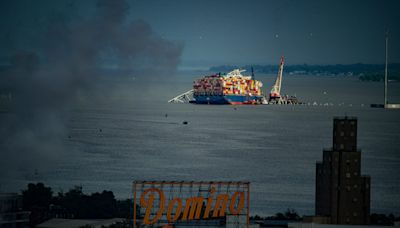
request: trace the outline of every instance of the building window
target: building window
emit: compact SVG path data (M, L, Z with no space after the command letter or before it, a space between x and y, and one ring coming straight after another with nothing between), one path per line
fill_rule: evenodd
M350 134L350 136L354 137L354 133L353 130Z
M357 198L353 198L353 202L355 203L359 200Z
M354 172L353 175L356 176L359 174L356 172Z
M356 184L352 187L356 189L358 186L357 184Z
M346 161L347 166L348 165L350 165L350 160L348 158Z
M351 125L355 125L355 121L351 121L350 123Z
M344 149L344 144L340 144L340 149Z
M346 173L346 177L349 178L351 177L350 173Z
M344 132L342 130L340 133L340 136L344 136Z
M353 214L354 217L357 217L358 214L355 212Z
M354 159L354 162L357 163L358 161L358 159Z
M346 189L348 192L351 191L351 187L350 186L346 186Z

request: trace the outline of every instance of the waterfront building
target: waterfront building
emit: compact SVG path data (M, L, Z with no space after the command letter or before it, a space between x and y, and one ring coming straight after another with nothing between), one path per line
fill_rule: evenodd
M334 118L333 129L333 144L332 148L323 150L323 158L322 162L317 162L316 167L316 180L315 211L316 215L314 218L324 223L360 225L369 223L370 211L370 177L361 175L361 150L357 150L357 118L353 117Z

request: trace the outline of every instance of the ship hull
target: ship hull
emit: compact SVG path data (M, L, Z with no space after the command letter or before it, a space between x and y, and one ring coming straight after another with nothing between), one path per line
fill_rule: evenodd
M229 104L233 105L240 104L256 104L261 103L262 99L262 96L257 96L237 95L215 95L211 96L205 95L195 95L194 98L195 99L194 103L199 104Z

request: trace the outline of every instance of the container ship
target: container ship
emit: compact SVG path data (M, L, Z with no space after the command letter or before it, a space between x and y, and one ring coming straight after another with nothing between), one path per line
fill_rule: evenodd
M280 62L278 74L275 82L269 94L268 99L262 94L261 89L264 85L259 81L255 80L253 72L250 76L241 75L245 70L236 69L226 74L216 74L203 77L194 81L193 89L179 95L169 100L168 102L179 103L211 104L277 104L281 105L304 104L298 100L296 96L281 95L282 78L283 74L284 58L282 55Z
M261 104L266 100L262 94L261 89L263 85L262 82L255 80L253 76L248 76L242 75L243 70L236 69L225 75L217 74L203 77L194 81L193 90L193 96L194 100L193 103L200 104Z

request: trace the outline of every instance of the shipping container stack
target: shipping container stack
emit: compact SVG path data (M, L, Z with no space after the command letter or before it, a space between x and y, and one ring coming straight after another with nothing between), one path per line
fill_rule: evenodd
M261 96L261 91L262 83L258 81L254 80L247 76L241 77L242 76L225 77L217 75L212 75L210 76L206 76L202 78L195 81L193 87L195 96L196 95L214 96L221 95L240 95Z

